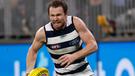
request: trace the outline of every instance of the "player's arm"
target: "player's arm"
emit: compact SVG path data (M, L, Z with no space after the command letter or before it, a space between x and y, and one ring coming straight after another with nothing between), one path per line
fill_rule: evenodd
M67 54L60 57L59 60L61 65L65 65L66 64L65 68L66 67L70 65L70 64L76 60L84 57L96 51L97 49L97 44L95 39L92 34L86 26L84 22L79 18L78 17L74 17L73 20L75 27L78 32L80 36L83 41L84 43L85 41L86 47L81 50L78 51L72 54Z
M96 41L94 37L87 27L85 23L79 18L78 17L74 17L73 19L75 27L77 30L81 38L86 45L87 46L83 49L75 53L74 52L74 56L78 59L86 56L96 51L98 47Z
M46 39L45 38L45 33L43 27L41 27L36 33L34 40L28 51L27 56L26 65L27 63L27 68L26 73L28 74L34 67L37 55L37 53L39 49L40 48L41 48Z

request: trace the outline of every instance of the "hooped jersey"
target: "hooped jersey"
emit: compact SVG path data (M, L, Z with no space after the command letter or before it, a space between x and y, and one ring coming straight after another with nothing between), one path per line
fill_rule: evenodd
M75 61L70 65L66 68L63 67L66 65L61 66L59 63L58 58L65 54L71 54L75 52L77 52L77 51L82 49L82 41L74 25L73 20L73 16L67 16L67 21L66 26L65 28L58 31L55 30L52 26L51 22L50 22L44 26L44 28L46 35L46 45L49 52L51 56L55 66L55 69L56 73L61 75L72 74L83 71L84 70L85 70L88 64L85 60L85 58L82 58Z

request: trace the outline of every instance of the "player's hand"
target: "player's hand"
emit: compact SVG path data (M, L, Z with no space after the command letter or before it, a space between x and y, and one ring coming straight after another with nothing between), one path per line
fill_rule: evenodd
M62 56L58 59L61 65L62 66L66 64L65 68L69 66L70 64L76 60L76 56L75 56L72 54L67 54Z

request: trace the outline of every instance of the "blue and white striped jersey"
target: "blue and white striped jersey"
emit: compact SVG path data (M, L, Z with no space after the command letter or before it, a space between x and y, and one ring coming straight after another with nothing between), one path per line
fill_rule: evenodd
M78 33L73 23L73 16L67 16L67 23L65 28L61 30L58 31L54 30L51 24L51 22L45 25L44 27L46 34L46 42L47 40L46 45L48 50L51 56L55 66L55 69L56 73L61 75L72 74L83 71L84 70L85 70L88 64L85 60L85 58L82 58L75 61L70 65L66 68L63 67L66 65L62 66L60 65L58 59L60 57L65 54L71 54L77 51L82 49L82 42L81 38L80 38Z

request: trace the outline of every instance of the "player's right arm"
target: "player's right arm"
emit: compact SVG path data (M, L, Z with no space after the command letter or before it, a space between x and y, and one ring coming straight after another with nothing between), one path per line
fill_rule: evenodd
M37 53L38 51L42 46L46 39L45 38L45 34L44 29L42 26L36 33L34 40L28 51L27 55L26 64L27 68L26 69L26 76L28 76L28 73L34 68L37 56Z

